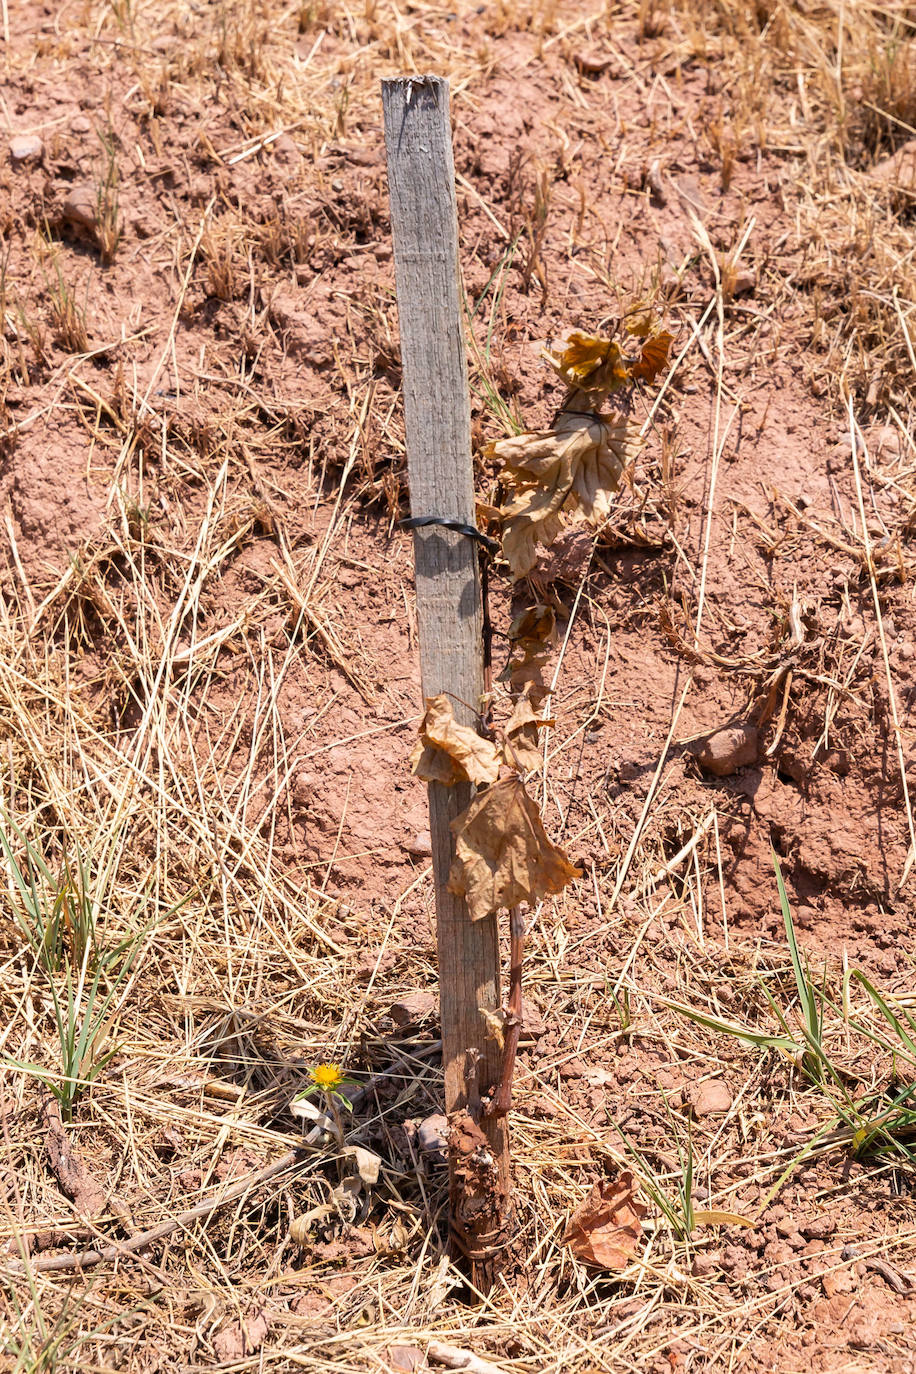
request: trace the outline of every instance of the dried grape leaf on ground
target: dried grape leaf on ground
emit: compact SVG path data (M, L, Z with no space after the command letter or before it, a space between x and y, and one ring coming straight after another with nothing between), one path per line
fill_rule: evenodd
M577 1259L589 1266L616 1271L625 1269L634 1256L641 1237L643 1219L648 1210L638 1197L638 1185L631 1171L625 1171L615 1180L602 1179L594 1184L588 1196L571 1215L564 1234L564 1241Z

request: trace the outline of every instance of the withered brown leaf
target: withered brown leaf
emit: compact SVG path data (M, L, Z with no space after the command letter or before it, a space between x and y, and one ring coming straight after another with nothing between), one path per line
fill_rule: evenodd
M448 787L466 779L477 785L493 783L498 776L501 757L496 745L478 734L474 729L455 722L451 703L447 695L441 694L426 701L426 712L421 723L419 738L410 756L412 771L423 780L440 782Z
M540 769L543 760L538 740L538 731L551 723L536 716L528 695L524 695L516 702L513 713L504 729L504 755L507 763L522 772Z
M639 360L631 367L631 374L634 379L652 383L666 365L669 351L674 336L666 331L662 331L652 337L648 338L642 348Z
M514 498L501 512L504 523L503 554L516 580L533 568L539 544L550 545L562 527L561 510L579 507L594 524L605 520L610 510L611 498L636 441L627 415L560 411L553 429L509 437L489 445L485 455L503 459L505 471L521 487Z
M588 1196L571 1215L563 1239L576 1257L585 1264L598 1268L619 1271L626 1268L636 1251L641 1236L642 1220L648 1209L638 1198L638 1186L631 1171L623 1171L614 1182L605 1178L594 1184Z
M475 797L468 808L451 824L456 837L456 855L448 881L449 890L466 899L471 919L476 921L502 908L510 908L523 901L532 903L561 891L580 872L569 863L562 849L552 843L546 833L537 807L516 775L498 781Z
M555 636L555 613L551 607L543 603L536 604L514 618L510 625L507 636L512 646L510 660L498 680L509 684L511 691L525 691L528 695L535 710L547 694L547 687L543 673Z
M561 345L546 351L542 354L558 374L571 387L587 392L604 396L626 385L630 379L629 369L618 343L604 338L588 336L579 331L571 331Z

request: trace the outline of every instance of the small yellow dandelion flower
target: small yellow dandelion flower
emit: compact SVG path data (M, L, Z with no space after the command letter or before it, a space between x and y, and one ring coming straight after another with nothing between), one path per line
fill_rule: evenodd
M337 1088L344 1080L344 1075L340 1065L333 1063L324 1063L318 1065L310 1071L310 1077L313 1083L323 1090L331 1090Z

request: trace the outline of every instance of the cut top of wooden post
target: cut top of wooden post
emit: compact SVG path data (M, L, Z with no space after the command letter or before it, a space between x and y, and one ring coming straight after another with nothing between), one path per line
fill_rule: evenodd
M462 323L455 188L447 80L434 76L389 79L382 84L401 349L411 516L456 520L474 527L475 516L465 349ZM447 691L452 695L455 718L468 725L475 721L484 684L481 651L481 610L477 545L468 536L434 525L414 531L421 669L424 697Z

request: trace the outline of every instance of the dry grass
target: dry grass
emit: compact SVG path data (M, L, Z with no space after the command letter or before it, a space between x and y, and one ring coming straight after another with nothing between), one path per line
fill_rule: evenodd
M432 1025L397 1040L385 1012L398 996L435 981L428 873L397 898L353 913L325 893L337 846L304 871L289 846L292 782L335 701L330 692L303 731L284 721L282 687L303 653L346 678L372 730L378 682L337 614L327 568L367 498L399 511L403 446L394 399L378 378L398 366L390 294L354 291L332 366L343 376L337 408L290 396L259 363L268 341L283 335L276 300L382 235L363 204L334 201L327 147L378 125L377 80L392 71L439 70L451 78L458 111L473 108L506 40L523 35L542 54L614 41L605 8L536 1L487 5L294 4L269 25L257 4L86 4L77 25L44 29L13 63L91 54L105 81L120 82L154 146L169 115L223 101L238 136L213 152L222 164L257 158L267 139L289 131L307 154L301 219L235 204L218 187L152 242L171 294L154 333L158 365L142 379L120 363L101 379L49 356L43 319L71 355L90 352L85 312L64 271L72 245L57 245L45 298L39 268L0 288L3 382L19 388L40 380L101 474L102 531L41 579L25 569L11 518L0 635L0 708L7 901L0 917L2 1097L0 1268L4 1360L18 1371L302 1368L316 1373L391 1369L391 1346L445 1340L523 1374L674 1367L731 1369L788 1330L812 1283L765 1254L751 1277L733 1254L726 1300L716 1267L733 1233L690 1225L694 1205L758 1218L807 1169L806 1206L829 1208L841 1171L885 1185L897 1230L859 1246L855 1261L913 1264L910 1137L886 1160L855 1164L836 1086L813 1082L797 1060L695 1024L670 1003L772 1034L774 1001L794 1017L791 967L785 942L730 934L718 821L679 798L684 766L676 728L638 805L573 806L580 735L615 709L604 698L612 625L586 589L576 606L602 641L592 682L558 671L545 800L566 841L593 855L580 887L533 919L526 987L550 1030L519 1071L512 1127L517 1227L510 1273L490 1295L471 1295L447 1254L443 1171L416 1156L402 1126L440 1108ZM605 255L568 248L601 287L658 304L683 326L679 384L714 378L714 462L723 456L736 383L770 315L792 318L786 339L825 405L853 394L858 420L881 417L912 434L916 279L910 224L868 169L916 126L911 5L634 3L623 11L642 36L648 73L709 62L718 87L702 139L727 188L739 163L775 149L797 170L791 232L774 260L760 263L759 320L730 315L739 241L707 241L674 276L654 263L624 289ZM793 678L823 693L825 715L865 685L843 655L797 653L789 604L757 658L725 660L707 647L726 614L705 601L705 559L677 543L682 473L677 407L668 395L646 423L651 447L638 484L621 498L605 547L662 551L679 590L668 619L685 658L730 672L751 697L772 692L781 732ZM505 205L489 297L473 321L472 366L489 438L518 423L518 407L500 357L510 327L500 304L500 275L518 261L523 291L551 301L545 242L569 195L581 230L588 206L554 165L516 164ZM379 1187L349 1215L337 1200L302 1249L289 1238L290 1222L328 1202L341 1165L334 1147L305 1150L289 1105L314 1063L331 1059L372 1085L347 1130L386 1156ZM577 1265L561 1242L565 1220L597 1174L633 1164L654 1207L641 1252L615 1281ZM855 1102L875 1101L894 1084L899 1055L872 1000L829 965L823 1046ZM868 470L869 491L897 491L899 522L878 556L859 524L825 534L864 569L880 615L878 584L911 576L904 554L914 501L912 452ZM107 1194L104 1210L82 1216L39 1149L47 1091L60 1094L74 1147ZM124 1243L251 1176L251 1187L137 1253L74 1273L42 1270L41 1257ZM275 540L275 557L227 614L213 615L215 590L240 551L262 536ZM726 1117L691 1123L675 1081L727 1075L744 1084ZM125 258L120 223L129 174L110 152L98 271ZM231 317L231 347L179 363L175 339L216 304ZM303 548L282 516L284 462L295 454L300 510L324 510L323 536ZM823 1273L846 1272L857 1236L841 1220L822 1251ZM267 1335L234 1353L218 1337L264 1312ZM657 625L657 586L622 609L631 626ZM755 532L771 544L808 533L802 510L790 528ZM717 283L714 305L688 281L698 261ZM257 1173L295 1148L295 1164L268 1184ZM16 454L18 417L0 427L1 451ZM588 127L587 88L577 85L569 105ZM423 920L403 922L407 898L423 900ZM620 1111L621 1064L636 1087ZM15 885L15 868L35 881L32 899ZM316 414L328 420L323 447L312 436Z

